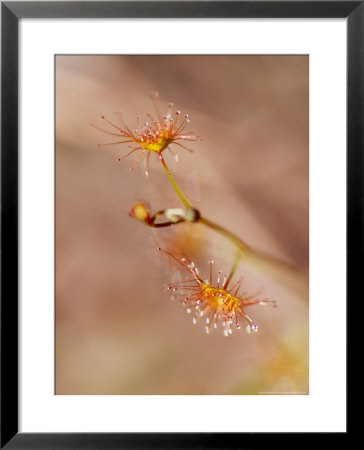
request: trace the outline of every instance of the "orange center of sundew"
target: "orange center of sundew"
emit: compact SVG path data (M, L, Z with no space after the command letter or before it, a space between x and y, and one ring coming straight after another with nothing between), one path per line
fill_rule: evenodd
M240 304L240 300L234 297L227 292L223 289L212 287L214 286L206 285L204 287L204 293L203 298L209 303L212 308L226 312L232 312Z
M166 149L168 146L172 141L171 137L167 131L161 131L160 135L156 138L151 137L144 141L142 141L138 140L138 143L144 148L149 151L154 152L160 152Z

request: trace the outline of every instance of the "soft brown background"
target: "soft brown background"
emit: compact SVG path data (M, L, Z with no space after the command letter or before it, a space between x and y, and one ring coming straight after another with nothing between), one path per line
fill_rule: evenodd
M253 394L269 392L308 392L308 56L56 56L56 394ZM259 326L259 333L249 336L244 329L226 338L219 329L207 336L202 325L195 326L179 304L170 300L163 287L175 273L171 261L156 252L157 243L194 259L206 277L208 259L215 257L218 268L228 271L233 260L233 249L224 239L200 225L181 225L155 232L127 216L132 204L138 200L147 200L153 211L167 207L181 207L180 202L157 160L153 157L149 179L144 178L140 165L133 173L129 171L135 156L117 163L116 158L128 152L126 145L98 149L94 144L112 142L114 138L89 127L91 121L102 126L101 113L112 120L114 111L122 112L126 122L134 129L136 114L154 111L149 96L155 90L159 91L162 106L172 99L178 109L191 114L191 125L203 138L203 142L190 144L194 154L179 149L180 163L174 164L168 160L185 194L207 217L228 228L256 249L283 261L295 269L272 264L253 267L245 262L236 273L245 276L244 287L249 293L260 289L262 297L278 300L278 308L252 306L247 312Z

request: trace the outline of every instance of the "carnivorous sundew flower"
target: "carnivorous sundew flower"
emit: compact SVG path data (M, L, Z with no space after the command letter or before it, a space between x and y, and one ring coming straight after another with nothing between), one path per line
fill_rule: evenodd
M276 302L271 300L263 300L259 299L254 295L243 294L239 296L242 279L240 279L231 285L231 277L228 273L223 276L221 270L218 271L216 283L213 282L213 274L212 268L214 261L209 261L209 278L204 281L200 276L198 268L192 262L188 262L185 258L179 259L167 251L158 247L158 250L167 254L186 270L193 277L169 284L167 289L172 292L172 298L180 298L183 304L186 308L186 312L193 315L192 320L195 325L199 319L204 320L205 329L206 333L210 333L211 329L215 329L221 324L223 328L223 333L226 337L232 334L233 328L241 329L241 319L247 323L246 330L249 334L252 331L258 332L258 327L246 313L244 308L254 305L269 305L276 306Z
M97 147L102 147L123 144L132 144L128 146L133 149L126 154L122 158L118 158L119 161L139 150L139 154L130 170L133 170L141 160L144 155L146 155L145 175L148 175L150 154L156 153L163 164L164 162L162 152L167 149L171 152L177 162L178 156L174 149L170 145L175 145L192 153L193 151L180 142L183 141L201 141L200 137L196 135L193 131L185 132L185 129L190 120L189 114L182 115L180 110L173 111L174 105L171 101L168 105L166 114L162 116L156 103L157 95L153 98L157 119L150 113L146 113L147 120L142 122L141 116L137 116L137 127L132 130L125 123L120 113L114 112L117 123L112 122L103 115L101 115L101 119L108 124L111 130L106 130L94 124L90 125L98 130L109 135L114 136L120 139L113 142L102 144L97 144Z

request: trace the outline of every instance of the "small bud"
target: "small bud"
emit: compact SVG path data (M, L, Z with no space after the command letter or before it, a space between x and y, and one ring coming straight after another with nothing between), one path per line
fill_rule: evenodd
M142 202L139 202L135 203L130 211L129 215L133 218L134 218L142 222L149 224L151 224L151 218L150 214L149 209L146 203Z

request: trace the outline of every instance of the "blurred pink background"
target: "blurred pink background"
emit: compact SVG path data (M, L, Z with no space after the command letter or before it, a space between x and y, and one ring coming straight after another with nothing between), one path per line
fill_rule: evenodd
M56 394L233 394L308 393L308 140L309 56L56 56ZM224 238L199 224L181 225L155 231L128 216L131 206L138 200L146 200L153 211L182 205L156 157L152 155L149 179L143 175L142 164L130 172L135 156L116 162L129 150L125 144L98 149L95 144L117 140L90 127L91 122L107 128L100 118L101 113L112 120L114 111L120 112L132 130L136 127L136 115L154 111L149 95L158 90L163 109L170 100L183 112L191 115L190 127L203 137L203 142L189 143L194 153L179 149L179 163L167 160L185 195L208 218L229 229L255 249L283 261L283 265L263 262L255 266L244 262L237 270L237 276L244 275L244 291L262 291L262 297L277 300L278 308L251 306L247 312L259 326L259 333L247 334L244 328L225 338L221 328L206 336L202 324L194 325L179 303L171 301L163 286L170 282L176 267L156 251L157 244L192 258L206 279L209 258L216 258L216 268L230 270L235 250Z

